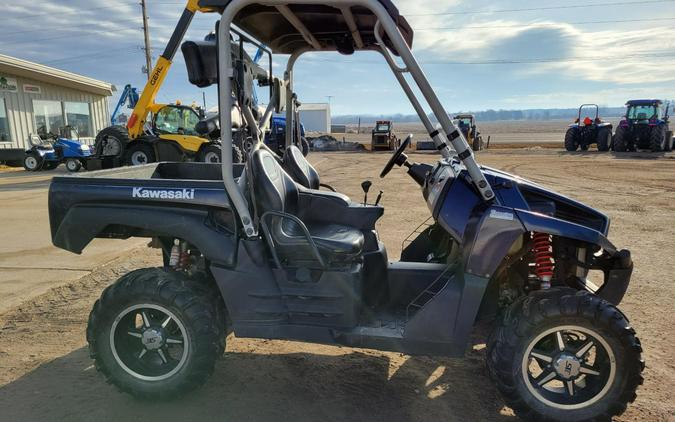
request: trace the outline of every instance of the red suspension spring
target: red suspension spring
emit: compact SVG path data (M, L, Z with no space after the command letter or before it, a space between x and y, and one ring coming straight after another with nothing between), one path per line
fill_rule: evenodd
M551 235L544 233L534 232L532 236L534 247L533 245L533 250L535 258L535 272L539 279L549 283L553 275L554 266L553 251L551 239Z

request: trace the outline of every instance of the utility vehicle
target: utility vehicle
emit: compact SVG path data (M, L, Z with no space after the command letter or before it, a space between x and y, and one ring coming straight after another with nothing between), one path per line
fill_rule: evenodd
M646 100L631 100L626 103L627 108L626 114L617 127L614 137L614 150L618 152L633 151L640 149L647 149L655 152L668 151L672 150L672 140L673 134L669 127L669 104L664 105L663 101L654 99Z
M224 349L226 333L233 332L239 337L295 340L425 355L462 356L469 345L473 327L481 321L491 328L486 354L488 368L508 405L521 417L566 421L603 420L624 412L642 381L641 345L625 314L616 308L627 290L633 267L630 252L614 246L607 238L609 218L601 212L521 178L479 165L465 138L449 118L412 53L413 30L390 0L264 0L201 0L199 9L219 12L218 42L192 43L186 56L189 78L218 86L220 109L229 110L236 98L254 141L245 164L232 163L232 115L221 112L222 163L161 163L52 179L49 196L51 233L54 245L79 254L93 238L150 237L163 253L163 266L132 271L107 288L91 311L87 332L90 353L98 370L121 390L141 397L164 398L191 390L204 383ZM319 190L319 175L288 138L283 160L263 145L261 129L285 103L288 124L294 116L293 66L302 53L320 51L350 54L361 49L381 52L442 156L434 165L414 163L404 154L413 137L408 135L379 174L383 178L397 166L407 171L433 216L428 224L417 231L397 262L391 262L375 227L385 208L329 190ZM283 79L273 78L273 107L261 122L247 108L253 77L243 61L231 56L234 25L280 54L290 55ZM436 130L403 72L408 72L441 126Z
M46 133L42 132L38 135L31 135L29 139L31 148L25 152L23 163L24 168L28 171L53 170L64 162L66 169L70 172L78 172L84 165L86 169L87 160L92 154L89 146L73 138L75 137L79 138L76 127L67 126L59 129L60 134Z
M375 127L372 129L371 136L371 151L375 151L379 149L396 150L400 145L400 141L395 134L393 130L393 123L390 121L376 121Z
M484 146L483 139L477 127L475 115L471 114L457 114L454 118L457 122L459 128L467 140L467 141L474 151L482 150Z
M587 151L591 145L596 144L599 151L609 151L612 145L612 124L601 120L599 116L599 106L596 104L582 104L579 109L577 118L575 122L569 126L565 135L564 144L566 150L571 152L580 149L583 151ZM587 116L582 119L582 114L583 110L588 108L594 108L595 114L594 118Z

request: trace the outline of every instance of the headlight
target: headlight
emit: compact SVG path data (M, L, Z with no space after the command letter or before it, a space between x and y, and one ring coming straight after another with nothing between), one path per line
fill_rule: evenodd
M81 146L81 150L84 151L89 151L90 149L90 147L88 145L84 144L82 145Z

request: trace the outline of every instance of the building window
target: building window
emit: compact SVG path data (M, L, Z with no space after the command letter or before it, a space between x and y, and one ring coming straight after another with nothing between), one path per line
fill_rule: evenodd
M37 130L38 135L44 139L50 137L50 135L59 135L61 128L65 126L62 106L61 102L57 101L33 100L33 106Z
M89 103L64 102L64 106L67 124L72 127L77 129L77 132L80 137L92 137Z
M11 142L9 130L9 123L8 116L4 99L0 97L0 142Z

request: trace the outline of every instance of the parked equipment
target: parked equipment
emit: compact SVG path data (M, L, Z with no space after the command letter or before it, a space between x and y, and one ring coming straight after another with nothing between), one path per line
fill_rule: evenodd
M479 166L463 134L451 121L411 52L413 30L389 0L335 0L287 5L286 0L202 0L222 14L217 44L203 45L187 62L190 78L217 85L222 108L230 109L236 96L253 139L248 162L236 165L225 152L222 164L160 163L139 167L135 172L113 171L93 177L54 177L48 196L53 244L79 254L94 237L117 238L148 237L163 251L164 267L134 270L107 288L91 310L87 331L88 348L98 370L119 389L145 398L163 398L189 391L204 383L224 349L228 332L240 337L292 340L427 355L462 356L469 346L476 321L492 329L485 352L489 370L508 404L517 415L534 420L576 421L609 419L623 412L642 382L641 345L623 312L617 309L629 285L633 265L629 251L616 248L608 239L609 219L601 212L516 176ZM233 24L280 53L290 55L284 81L274 80L272 96L291 110L293 98L282 94L292 85L293 65L303 52L380 50L442 156L435 165L413 163L404 153L413 138L409 135L382 169L381 178L400 165L419 187L432 216L427 225L414 231L398 262L391 262L375 226L384 211L383 206L312 188L320 176L293 144L282 161L262 143L261 128L267 127L271 113L256 121L250 109L251 94L245 85L246 63L231 60ZM219 114L224 152L233 144L231 115ZM443 130L436 130L420 101L425 101ZM589 271L604 276L588 280ZM415 81L421 98L407 81ZM367 193L372 183L362 184Z
M664 105L663 101L655 99L631 100L626 103L627 108L626 114L617 127L614 137L614 148L615 152L634 151L640 149L651 150L652 152L671 151L673 146L673 134L669 127L669 103Z
M457 114L453 119L457 121L458 126L471 146L474 151L478 151L482 150L485 146L482 136L479 131L477 127L476 120L475 116L471 114Z
M279 156L283 156L286 146L285 147L286 137L286 119L282 116L274 116L271 118L269 130L265 133L264 142L270 149L276 152ZM304 125L300 124L301 145L299 147L304 156L308 155L310 148L309 143L305 137L305 130Z
M376 121L375 127L371 130L371 151L374 151L384 149L393 151L400 146L400 141L395 134L393 130L393 122L389 121Z
M133 87L128 83L124 88L113 112L111 116L111 125L116 125L119 112L125 106L130 109L134 109L139 100L139 96L137 88Z
M69 172L78 172L83 166L86 168L88 158L92 156L89 146L73 139L73 133L77 133L76 129L69 126L60 129L60 135L48 133L43 133L40 135L31 135L30 140L31 148L25 152L23 163L26 171L53 170L63 162Z
M599 106L596 104L582 104L579 109L577 118L575 122L569 126L565 136L564 145L566 150L571 152L580 149L584 151L588 150L591 145L596 144L599 151L609 151L612 144L612 124L601 120L599 116ZM591 119L588 115L582 119L582 111L587 108L595 108L595 117Z

